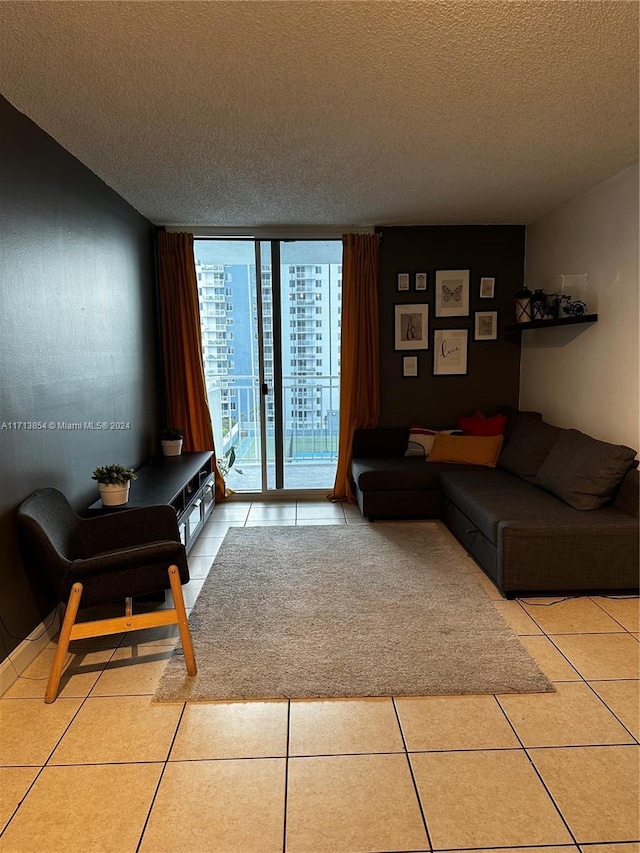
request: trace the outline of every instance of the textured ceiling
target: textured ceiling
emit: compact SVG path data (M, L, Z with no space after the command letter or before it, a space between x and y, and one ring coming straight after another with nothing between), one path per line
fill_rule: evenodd
M436 1L310 0L212 2L0 2L0 92L153 222L166 225L279 226L528 222L638 160L638 3L625 0Z

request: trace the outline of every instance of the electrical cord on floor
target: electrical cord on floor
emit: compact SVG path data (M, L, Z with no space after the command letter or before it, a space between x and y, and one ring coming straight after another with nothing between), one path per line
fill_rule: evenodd
M529 601L523 598L517 597L514 600L530 606L550 607L564 602L568 600L589 597L588 593L586 596L578 595L568 595L551 602ZM618 596L611 594L598 594L598 597L613 600L631 600L638 599L639 595L626 595Z

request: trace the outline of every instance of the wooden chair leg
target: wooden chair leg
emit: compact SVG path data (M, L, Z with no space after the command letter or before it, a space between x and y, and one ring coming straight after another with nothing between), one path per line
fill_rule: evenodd
M193 646L183 597L178 567L173 565L169 567L169 579L175 608L177 617L177 622L183 649L187 671L190 676L196 675L197 671Z
M81 583L75 583L72 587L58 641L58 643L47 686L44 701L48 704L53 703L56 699L65 659L69 644L72 630L79 608L83 587Z

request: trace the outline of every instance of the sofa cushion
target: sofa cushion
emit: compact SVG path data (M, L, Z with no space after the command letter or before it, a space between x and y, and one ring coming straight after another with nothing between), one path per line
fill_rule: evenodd
M497 407L498 413L507 417L507 419L504 430L504 445L508 444L518 424L522 420L542 420L542 413L531 411L522 411L507 405L501 405Z
M598 527L615 526L629 517L612 507L608 507L595 514L581 512L560 501L553 495L503 470L471 469L443 472L440 477L442 495L452 501L469 520L491 542L496 544L498 540L498 528L500 523L513 521L530 522L539 528L542 523L549 526L549 537L554 537L553 528L569 524L577 529L591 529L595 523Z
M502 436L453 436L440 434L435 437L427 462L444 462L477 465L495 467L503 440Z
M636 452L630 448L597 440L577 430L569 429L563 431L539 469L537 475L539 484L578 510L595 510L611 502L615 491L634 462Z
M481 413L477 413L470 417L457 417L457 426L465 435L478 436L490 436L503 435L507 419L506 415L498 415L490 417L486 417Z
M425 464L424 458L414 457L401 457L394 459L383 459L377 458L360 458L352 460L351 469L352 476L361 491L386 491L396 493L403 490L412 491L439 491L439 476L443 471L454 470L461 466L442 463Z
M537 472L562 432L561 428L553 426L541 420L534 418L521 418L518 423L506 447L504 447L498 459L497 466L505 469L529 482L537 483Z
M414 426L409 427L409 437L405 456L418 456L424 459L428 456L431 450L435 436L440 432L447 434L462 434L462 430L439 430Z

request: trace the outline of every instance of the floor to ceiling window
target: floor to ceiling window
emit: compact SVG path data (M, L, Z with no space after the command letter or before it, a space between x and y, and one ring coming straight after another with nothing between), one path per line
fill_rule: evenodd
M199 291L205 373L218 454L224 467L234 460L225 477L230 488L239 493L332 488L336 471L339 410L339 371L342 253L340 240L295 240L213 239L196 239L194 248Z

